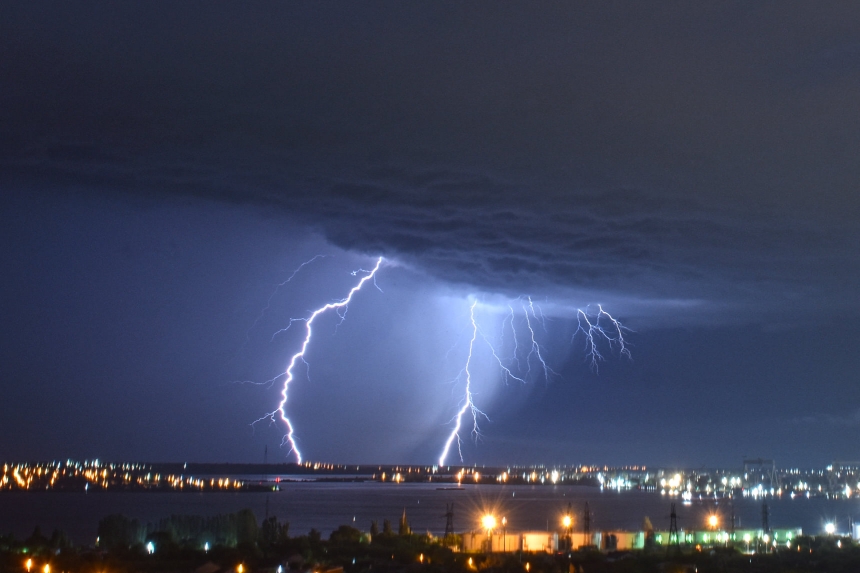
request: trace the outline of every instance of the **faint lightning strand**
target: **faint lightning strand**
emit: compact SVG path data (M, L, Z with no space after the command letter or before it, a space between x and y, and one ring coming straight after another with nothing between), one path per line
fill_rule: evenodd
M342 321L344 317L339 311L347 307L355 293L359 291L368 280L372 280L383 262L383 258L379 257L373 269L367 272L349 292L345 298L335 303L329 303L312 312L308 319L295 319L290 321L305 321L306 334L299 351L292 356L284 374L285 378L281 392L281 400L275 410L263 416L251 424L252 426L264 420L276 423L276 415L285 424L287 431L282 441L282 446L289 444L290 448L289 453L294 453L298 464L302 462L301 453L296 444L293 425L287 416L285 409L288 398L288 388L294 377L293 370L299 360L306 364L304 356L312 337L312 328L314 320L326 311L334 309Z
M508 305L510 312L509 316L510 318L510 326L512 333L513 343L514 347L513 352L513 358L517 365L517 370L520 371L521 369L521 365L519 360L518 349L518 342L516 329L514 323L514 317L515 319L514 310L512 305Z
M252 324L248 331L249 334L263 317L265 313L269 308L274 297L277 293L279 289L287 284L306 266L321 258L325 258L332 255L317 254L312 258L300 264L286 280L276 285L274 289L268 298L266 304ZM278 332L283 332L285 329Z
M534 305L530 297L528 297L528 305L523 304L523 309L525 314L526 324L530 334L531 346L529 353L526 359L529 373L531 369L531 357L536 356L544 372L545 381L549 379L549 374L558 374L547 365L541 354L540 346L537 342L533 328L529 316L529 312L537 320L539 320L535 311Z
M505 376L505 380L507 383L507 376L522 383L527 383L524 379L517 376L507 367L506 367L497 353L493 345L482 330L479 327L478 331L485 342L490 349L492 354Z
M474 315L474 310L477 304L475 300L470 308L470 315L473 331L469 346L468 356L464 370L466 377L465 393L463 403L455 417L456 423L445 443L444 447L439 459L439 466L444 466L451 446L455 439L457 440L458 451L461 461L463 460L461 445L462 441L459 433L462 426L462 418L467 412L471 412L473 423L471 432L474 436L476 440L480 437L480 430L478 424L478 419L481 415L489 421L487 415L476 407L473 401L473 397L471 391L471 373L469 369L471 362L474 346L478 333L478 327Z
M606 340L610 347L617 344L622 355L631 358L630 352L626 345L623 333L630 330L604 310L601 305L597 305L598 309L593 322L589 318L587 306L585 311L577 309L578 327L574 333L573 338L580 332L584 333L587 355L590 360L592 368L596 371L598 367L598 361L605 360L599 350L596 338L602 338ZM612 325L607 329L600 325L600 320L604 316Z

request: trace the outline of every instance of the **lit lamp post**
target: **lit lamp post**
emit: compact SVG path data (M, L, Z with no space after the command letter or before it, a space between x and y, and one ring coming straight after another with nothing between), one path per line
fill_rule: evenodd
M568 514L563 516L562 523L565 529L566 538L568 551L572 551L572 525L573 521L572 516Z
M709 528L714 534L716 538L714 542L719 542L719 535L717 532L716 534L719 523L719 520L717 514L710 514L707 519L707 523ZM716 545L716 543L713 544Z
M492 552L492 531L496 526L496 518L491 514L485 514L482 519L482 523L483 527L487 530L488 542L489 547L487 552Z
M31 571L33 564L33 562L31 558L28 558L25 563L25 567L28 573Z
M507 521L506 517L502 516L501 522L503 527L503 544L502 551L506 553L506 527Z

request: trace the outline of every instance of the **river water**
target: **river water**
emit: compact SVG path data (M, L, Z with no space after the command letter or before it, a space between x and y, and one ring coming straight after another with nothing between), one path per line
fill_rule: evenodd
M684 504L679 499L641 491L617 491L579 486L524 485L520 486L464 485L457 489L437 489L437 484L358 482L282 482L280 491L268 493L134 493L112 492L69 493L51 492L38 493L0 492L0 533L12 533L20 539L28 536L38 524L47 536L55 528L61 529L77 543L94 543L99 520L109 514L120 513L147 523L172 515L212 515L250 508L261 521L267 513L290 523L290 535L306 534L313 527L326 535L343 523L368 531L372 520L389 519L395 528L405 508L413 532L444 533L446 505L454 503L454 529L459 532L479 528L479 516L491 510L500 521L504 515L509 531L556 530L569 504L575 519L574 529L581 527L584 505L589 504L592 531L613 529L639 530L646 515L657 530L669 529L670 504L675 501L679 529L704 529L706 516L715 511L721 516L721 523L728 525L733 508L727 500L705 500ZM805 534L821 533L826 522L835 522L840 531L848 531L849 517L860 521L860 500L797 499L768 499L770 528L802 528ZM762 522L762 504L760 500L741 498L733 501L736 528L758 529Z

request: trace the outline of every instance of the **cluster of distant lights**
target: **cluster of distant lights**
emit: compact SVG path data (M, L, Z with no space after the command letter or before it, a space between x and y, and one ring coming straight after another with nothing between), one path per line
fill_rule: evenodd
M448 466L442 468L435 466L409 466L377 467L378 472L372 474L371 479L386 482L400 483L408 481L412 482L424 480L432 482L436 477L436 481L455 481L459 484L469 483L480 484L491 483L561 484L567 481L577 481L583 477L587 476L596 478L601 486L613 489L630 489L636 485L618 472L644 471L646 466L632 466L621 468L600 467L588 465L556 468L548 468L543 465L531 467L510 466L500 472L496 467L485 470L474 467L464 467L460 468ZM318 464L307 463L307 467L317 467Z
M828 490L825 485L804 480L794 481L781 487L767 487L760 483L750 483L751 475L722 475L718 470L716 478L709 472L668 472L661 470L648 472L646 466L628 466L616 468L584 465L571 467L551 468L542 465L530 467L511 466L504 470L493 470L481 471L477 468L459 468L431 466L420 467L398 466L374 473L372 479L397 483L408 481L415 482L422 473L429 482L437 476L460 483L493 483L560 484L571 481L577 481L584 477L595 478L602 489L618 490L641 489L648 491L657 491L662 495L679 497L685 501L691 501L694 496L725 497L739 494L745 497L759 498L788 496L793 499L801 495L805 497L824 496L834 499L849 499L860 495L860 480L855 485L840 483L835 491ZM805 473L810 476L827 476L826 472L814 470ZM709 480L701 486L696 482L702 478ZM800 474L793 469L789 474Z
M857 496L860 491L860 477L855 474L835 474L836 478L841 480L837 485L820 482L827 479L829 472L818 470L802 472L808 479L783 479L784 475L792 476L801 474L800 470L781 471L778 481L785 481L786 483L777 487L753 482L756 476L748 474L731 476L724 475L716 482L710 481L702 486L696 485L696 478L704 476L711 478L707 472L694 472L689 475L680 472L668 477L661 478L658 483L661 495L679 496L686 501L692 500L693 494L711 496L732 496L738 493L743 496L755 499L772 497L779 498L786 496L792 499L796 497L827 497L831 499L849 499ZM846 481L852 477L858 480L855 485Z
M35 491L57 489L69 490L72 483L77 487L82 479L82 491L118 489L167 489L181 491L239 490L247 486L243 481L227 478L207 478L170 474L153 473L148 465L140 464L123 464L103 463L98 460L80 462L68 460L63 462L4 464L0 476L0 490Z

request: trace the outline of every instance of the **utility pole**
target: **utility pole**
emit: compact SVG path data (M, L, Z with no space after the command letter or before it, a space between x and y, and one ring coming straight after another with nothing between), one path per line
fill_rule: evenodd
M583 528L587 544L592 545L589 539L591 526L590 519L590 512L588 503L586 502L585 504L583 520Z

